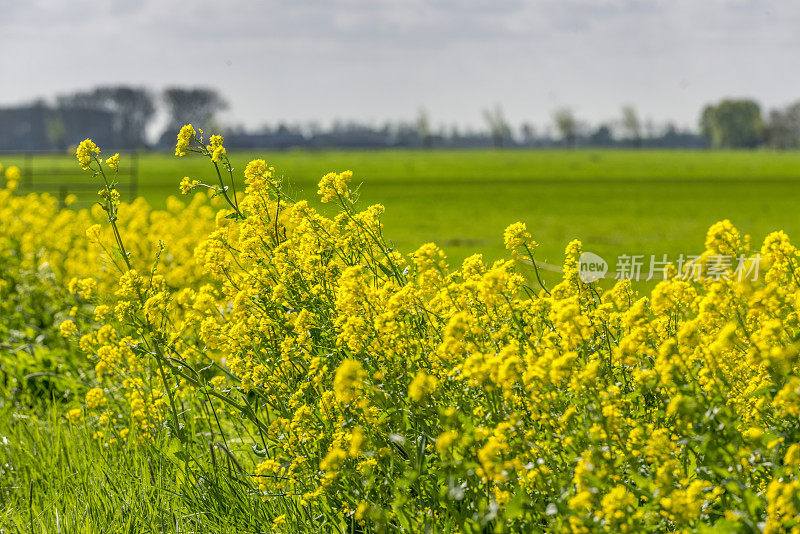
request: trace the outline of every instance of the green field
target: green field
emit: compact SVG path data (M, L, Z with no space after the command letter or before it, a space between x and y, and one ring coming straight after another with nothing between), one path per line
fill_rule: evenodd
M507 223L524 221L539 244L538 260L560 264L564 246L576 236L584 241L584 249L599 253L613 266L619 254L691 254L701 249L707 227L717 220L728 218L759 242L771 230L784 229L791 236L800 236L800 222L795 211L800 200L800 152L765 152L550 150L544 151L297 151L231 154L231 159L241 170L252 157L264 157L292 181L294 197L316 201L316 183L326 171L352 169L361 188L362 205L379 202L386 206L386 234L402 251L411 251L423 242L434 241L444 248L453 264L477 250L491 260L503 255L502 233ZM164 154L145 154L140 157L140 192L156 205L162 205L167 195L176 194L178 181L184 176L212 181L212 170L207 160L192 156L180 158ZM35 158L34 166L50 166L53 158ZM58 157L56 164L73 166L72 158ZM83 200L94 193L83 192ZM15 163L6 157L5 165Z

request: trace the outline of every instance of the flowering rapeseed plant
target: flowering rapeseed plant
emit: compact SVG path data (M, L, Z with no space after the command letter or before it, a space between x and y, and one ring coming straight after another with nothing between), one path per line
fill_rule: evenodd
M126 208L109 194L113 181L104 181L103 209L111 229L95 227L96 217L74 215L91 230L85 256L99 266L116 260L117 271L86 272L67 261L59 272L77 309L59 328L94 365L94 383L68 420L94 428L96 439L109 447L125 442L147 449L165 440L195 484L220 470L217 450L230 460L229 476L254 491L267 507L272 531L293 531L610 532L697 530L785 532L800 526L800 281L795 274L800 254L782 231L768 235L760 249L760 278L740 281L734 275L691 281L674 272L647 296L638 296L626 280L605 291L579 279L580 241L567 244L562 280L552 288L527 279L519 265L533 260L535 245L525 224L511 224L503 237L513 259L486 264L478 253L451 269L442 250L430 242L408 256L391 248L383 235L380 204L357 211L348 171L324 175L318 187L322 201L338 203L339 213L330 218L287 195L275 169L261 159L246 165L244 194L237 194L222 139L213 135L207 145L190 125L180 132L175 154L195 153L208 158L219 185L185 178L180 188L207 187L220 203L215 215L206 204L174 204L168 215L150 216L163 235L124 220ZM700 264L704 269L712 256L750 254L750 240L726 220L710 227ZM89 142L77 153L81 166L102 174L97 148ZM197 227L188 243L177 240L182 209ZM117 251L91 252L108 241Z

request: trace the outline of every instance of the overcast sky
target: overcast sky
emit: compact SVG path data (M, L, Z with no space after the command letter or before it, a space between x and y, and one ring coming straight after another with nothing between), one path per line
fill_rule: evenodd
M800 2L793 0L679 0L649 1L621 0L477 0L463 3L452 0L309 0L249 2L237 0L0 0L0 105L17 103L98 84L129 83L160 89L173 84L216 86L231 104L224 121L254 127L265 123L318 121L325 125L336 118L373 122L413 118L421 106L429 110L433 123L482 126L481 109L498 102L515 125L528 120L541 128L551 121L553 109L568 105L583 119L593 123L617 117L622 104L633 104L643 117L694 127L702 104L726 96L751 96L769 108L800 100Z

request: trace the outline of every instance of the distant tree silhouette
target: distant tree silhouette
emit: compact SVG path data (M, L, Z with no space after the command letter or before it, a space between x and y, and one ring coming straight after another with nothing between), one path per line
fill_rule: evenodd
M606 147L614 145L614 140L611 132L611 128L605 124L601 124L596 130L589 138L589 143L594 146Z
M530 146L534 144L536 140L536 129L534 125L527 122L522 124L520 131L524 145Z
M429 116L427 110L424 108L419 108L415 124L417 135L423 148L428 149L432 147L433 137L431 130Z
M770 112L765 129L765 138L766 142L771 148L780 149L793 149L800 148L800 101L783 109L777 109Z
M95 90L95 95L105 108L113 112L117 122L116 126L122 147L131 149L146 146L147 128L155 113L154 98L147 89L122 86L113 87L100 87Z
M216 90L207 88L190 88L172 87L163 91L163 99L169 115L168 124L168 130L174 131L186 124L191 123L200 128L209 128L217 113L228 108L227 103Z
M754 148L763 142L764 127L759 104L753 100L745 99L736 100L728 99L714 105L706 106L701 114L700 123L701 132L709 141L712 148Z
M113 116L113 128L116 139L115 147L131 149L146 146L146 138L147 128L155 113L155 105L151 93L144 88L121 86L106 86L59 96L57 100L58 107L62 110L78 110L83 109L110 112Z
M714 106L710 104L703 107L699 121L700 134L711 144L713 133L713 124Z
M483 110L483 116L489 128L494 144L495 148L503 148L504 139L510 136L511 131L502 109L500 105L496 105L492 108L487 108Z
M636 111L632 106L628 105L622 108L622 119L621 124L627 136L631 141L635 147L639 148L642 144L642 129L640 120Z
M553 116L556 127L560 134L562 139L568 147L574 147L576 140L577 121L571 109L564 107L555 111Z

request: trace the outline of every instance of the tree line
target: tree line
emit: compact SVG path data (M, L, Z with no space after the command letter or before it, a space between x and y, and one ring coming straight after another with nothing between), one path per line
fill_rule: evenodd
M716 104L706 106L702 111L699 126L703 136L712 148L753 148L764 146L776 149L795 149L800 147L800 101L783 108L774 109L763 115L760 105L752 99L725 99Z
M92 136L110 148L130 150L153 147L149 134L159 107L166 112L167 120L160 138L174 140L175 134L182 124L190 122L212 126L217 113L227 108L227 103L215 89L187 87L171 87L157 93L141 87L121 86L102 86L86 90L57 95L52 104L40 99L30 105L0 108L0 149L51 150L63 150L88 136Z
M145 88L120 85L99 87L57 96L52 105L39 101L29 107L0 109L0 148L63 149L90 134L103 141L106 146L120 149L165 148L172 144L176 133L183 124L190 123L226 133L226 143L230 148L353 147L479 148L556 147L697 148L754 148L763 146L779 149L800 148L800 102L763 114L760 105L752 99L727 99L705 106L700 114L698 131L681 129L671 123L658 124L642 119L633 106L623 106L616 118L594 125L582 120L568 107L554 110L551 124L541 129L529 122L513 127L499 104L483 109L484 129L473 129L441 124L435 127L428 111L420 109L415 119L376 125L337 121L325 129L316 124L292 125L283 123L254 130L235 126L223 127L217 123L217 114L228 107L227 101L214 88L170 87L157 93ZM152 141L152 130L159 108L167 118L156 142Z
M191 122L210 125L218 112L226 109L228 105L225 99L214 89L173 87L167 88L157 95L145 88L123 86L99 87L89 90L58 96L56 100L58 109L91 109L109 112L113 118L113 129L117 137L117 147L130 149L148 146L147 132L156 112L158 102L162 103L168 115L167 124L162 136L171 136L184 124Z

